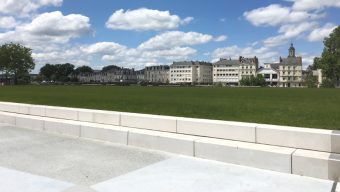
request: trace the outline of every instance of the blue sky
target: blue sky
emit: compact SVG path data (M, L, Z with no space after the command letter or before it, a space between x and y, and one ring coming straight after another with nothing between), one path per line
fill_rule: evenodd
M38 72L40 67L46 63L60 63L69 62L78 66L83 65L88 65L99 70L102 66L111 64L139 69L147 65L170 64L174 61L183 60L203 60L212 62L222 57L227 58L236 58L241 55L248 57L259 57L260 63L269 62L277 62L279 56L286 56L290 43L294 43L298 55L303 57L304 66L311 64L314 57L320 55L323 48L322 39L326 36L340 23L340 0L287 0L277 1L263 0L259 1L251 0L184 0L107 0L103 1L89 0L5 0L0 3L0 43L17 42L32 48L37 67L34 71Z

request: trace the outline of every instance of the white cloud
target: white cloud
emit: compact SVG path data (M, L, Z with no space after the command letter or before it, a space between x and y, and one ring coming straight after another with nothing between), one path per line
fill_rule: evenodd
M14 17L0 17L0 28L5 29L11 29L16 27L17 25L17 23Z
M126 46L124 46L114 42L100 42L87 46L83 46L81 49L85 52L89 54L113 54L121 52L126 50L127 49Z
M72 14L64 16L60 11L54 11L56 12L44 13L35 18L31 23L20 26L17 27L17 31L33 36L50 39L52 41L58 41L67 42L70 38L74 38L90 32L90 27L89 18L85 16L77 14Z
M257 26L276 26L282 24L292 23L299 22L303 22L311 20L315 20L324 17L325 15L321 13L309 13L305 11L297 11L293 10L289 7L284 7L280 5L276 4L273 4L266 7L262 7L248 12L246 12L243 14L246 19L254 25Z
M213 39L215 40L213 41L220 42L227 40L228 37L226 35L223 35L219 36Z
M175 15L171 15L169 11L162 11L143 8L134 10L130 10L124 11L126 10L121 9L113 13L106 23L106 27L111 29L128 30L146 31L147 30L165 30L174 29L180 27L178 26L190 23L193 19L192 17L188 17L182 20L179 16Z
M63 0L1 0L0 7L0 13L18 16L26 16L31 13L36 11L37 10L42 7L53 6L61 6L63 2Z
M338 0L290 0L290 1L294 2L293 7L293 9L298 10L318 10L323 9L329 7L340 7L340 1Z
M265 25L269 25L274 26L279 24L283 22L287 17L290 13L290 9L277 4L273 4L266 7L262 7L248 12L246 12L243 14L246 19L254 25L256 26Z
M213 40L213 36L205 34L194 32L189 32L173 31L169 31L171 32L166 32L156 36L141 44L138 48L143 49L166 49L174 47L190 45L194 45L207 43Z
M82 35L90 33L90 27L89 18L85 16L76 14L72 14L64 16L61 12L57 11L56 12L44 13L38 16L30 23L21 24L16 26L15 30L0 34L0 42L17 42L22 43L29 46L33 48L41 49L45 49L45 45L49 45L52 43L56 43L60 44L69 42L70 39L79 37Z
M267 47L273 47L284 44L286 43L287 39L284 35L277 35L279 36L275 36L267 38L264 41L263 39L263 44Z
M312 42L317 41L323 41L324 38L328 36L329 36L329 35L336 27L337 26L331 23L328 23L326 24L322 27L314 29L309 35L308 38L308 40Z
M317 26L317 23L315 22L302 22L304 23L294 24L289 24L281 26L279 30L280 33L283 33L286 38L290 38L295 37L302 34L303 32L308 31L312 29Z

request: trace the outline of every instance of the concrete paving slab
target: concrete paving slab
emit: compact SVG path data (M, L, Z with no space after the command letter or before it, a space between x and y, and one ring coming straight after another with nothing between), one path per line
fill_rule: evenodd
M65 182L59 181L45 177L38 176L26 173L8 169L0 167L0 191L3 192L19 192L23 191L28 192L59 192L64 190L72 186L73 184Z
M168 160L157 163L125 175L92 186L92 188L99 192L123 191L127 192L154 192L158 191L167 192L223 192L299 192L303 191L314 192L332 192L333 181L322 180L268 171L228 164L221 163L207 160L199 160L188 157L175 157Z
M91 185L132 171L168 158L171 155L160 152L149 151L122 145L114 145L107 143L50 134L43 132L29 130L6 126L0 126L0 167L18 170L63 181L67 181L79 185Z

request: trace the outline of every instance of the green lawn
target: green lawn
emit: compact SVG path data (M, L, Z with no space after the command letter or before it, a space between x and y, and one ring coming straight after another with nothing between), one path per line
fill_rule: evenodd
M139 87L93 86L12 86L10 87L0 87L0 101L6 101L37 104L110 110L119 111L178 116L212 119L230 120L237 121L296 126L335 129L340 130L340 89L290 89L268 88L226 88L204 87Z

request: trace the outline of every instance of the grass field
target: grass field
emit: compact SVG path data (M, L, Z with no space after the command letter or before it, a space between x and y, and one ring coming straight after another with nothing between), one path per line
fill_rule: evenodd
M6 101L37 104L110 110L117 111L131 112L177 116L250 122L307 127L334 129L340 130L340 89L300 89L258 88L226 88L204 87L139 87L93 86L15 86L11 87L0 87L0 101Z

